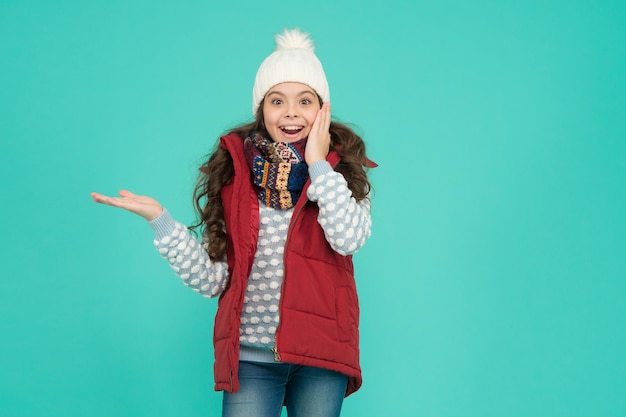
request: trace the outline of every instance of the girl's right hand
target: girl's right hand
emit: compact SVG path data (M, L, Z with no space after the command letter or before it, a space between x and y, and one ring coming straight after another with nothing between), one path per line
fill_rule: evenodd
M157 200L147 196L138 196L126 190L122 190L118 192L120 197L110 197L94 192L90 194L94 201L94 202L124 209L140 216L149 221L156 219L164 210Z

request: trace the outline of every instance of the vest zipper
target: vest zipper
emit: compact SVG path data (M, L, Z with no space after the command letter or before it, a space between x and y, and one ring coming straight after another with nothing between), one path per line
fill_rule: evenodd
M274 354L274 358L276 362L280 362L281 360L280 355L276 346L274 346L271 350Z
M287 249L291 232L291 225L294 224L303 208L304 204L302 204L294 214L290 222L290 226L288 229L286 240L284 245L285 249L283 257L283 277L284 277L280 292L281 296L279 303L279 322L276 330L275 337L275 346L270 350L273 352L275 361L280 363L281 359L280 354L278 350L278 340L279 330L281 326L282 320L282 306L284 291L284 287L286 283L286 279L287 275L285 259L284 257L287 253ZM303 189L303 193L306 193L305 189ZM302 197L306 198L306 194Z

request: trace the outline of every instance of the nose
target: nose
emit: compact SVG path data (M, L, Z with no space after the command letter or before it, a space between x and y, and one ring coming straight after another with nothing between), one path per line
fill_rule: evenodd
M291 103L286 106L286 110L285 115L286 117L290 117L292 118L297 117L298 113L296 105Z

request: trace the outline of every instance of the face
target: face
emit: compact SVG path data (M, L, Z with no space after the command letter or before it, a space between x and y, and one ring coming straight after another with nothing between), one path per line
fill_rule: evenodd
M276 142L294 142L307 137L315 120L320 107L318 97L314 90L305 84L292 82L278 84L270 89L265 96L263 106L264 124L272 140Z

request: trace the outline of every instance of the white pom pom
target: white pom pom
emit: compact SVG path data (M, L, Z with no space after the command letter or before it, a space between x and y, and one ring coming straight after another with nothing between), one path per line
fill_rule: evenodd
M300 32L301 31L297 28L291 30L285 29L283 33L275 35L276 47L276 51L287 49L305 49L314 52L314 45L308 34Z

